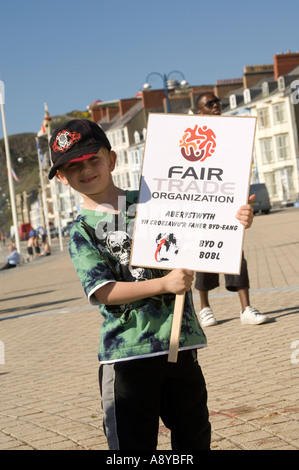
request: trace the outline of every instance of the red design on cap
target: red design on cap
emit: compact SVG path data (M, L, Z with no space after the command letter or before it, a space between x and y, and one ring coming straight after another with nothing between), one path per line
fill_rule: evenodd
M65 129L60 131L59 131L53 144L52 145L52 149L55 153L58 152L62 153L69 149L74 143L78 142L81 138L81 133Z

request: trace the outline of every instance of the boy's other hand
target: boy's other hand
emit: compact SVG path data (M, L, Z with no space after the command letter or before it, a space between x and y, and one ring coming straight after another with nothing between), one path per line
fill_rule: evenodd
M248 204L241 206L237 212L236 217L239 221L245 228L246 229L251 227L254 217L253 208L250 203L254 201L256 197L256 195L254 194L250 196L248 200Z

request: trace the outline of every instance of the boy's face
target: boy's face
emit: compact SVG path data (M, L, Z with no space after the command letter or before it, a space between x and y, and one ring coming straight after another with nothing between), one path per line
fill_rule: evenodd
M98 194L105 190L107 186L111 183L111 173L115 166L116 157L115 152L101 148L98 153L86 160L67 163L60 167L57 171L56 175L61 182L65 185L69 185L82 194L87 195Z

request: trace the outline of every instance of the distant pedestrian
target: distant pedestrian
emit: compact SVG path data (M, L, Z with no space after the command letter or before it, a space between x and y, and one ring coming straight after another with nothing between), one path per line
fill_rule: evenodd
M38 236L37 233L33 238L33 245L35 249L36 258L40 253L40 249Z
M42 243L46 241L47 236L47 232L45 228L44 227L40 227L39 231L39 235L40 233Z
M34 240L34 236L30 236L27 243L27 260L28 262L33 260L33 254Z
M40 253L36 256L40 257L45 256L50 256L51 254L51 248L47 241L43 241L45 242L42 242L43 248L43 252Z
M2 233L1 236L2 245L5 246L6 240L6 238L5 233Z
M12 268L14 268L19 264L20 260L20 256L16 249L16 247L12 244L11 243L8 247L8 249L10 253L7 257L7 262L0 270L4 270Z

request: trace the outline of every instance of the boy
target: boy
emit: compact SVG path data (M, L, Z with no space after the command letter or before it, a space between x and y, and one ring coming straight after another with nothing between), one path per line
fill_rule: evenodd
M98 305L104 320L101 330L99 351L100 369L99 373L105 432L110 450L156 450L160 415L166 426L171 429L172 449L195 451L210 448L210 425L208 417L207 398L205 383L197 358L196 349L206 346L206 338L199 324L194 310L191 292L194 271L186 269L176 269L169 272L131 267L129 261L138 191L124 191L114 185L111 174L114 169L116 157L104 132L99 126L89 120L72 120L54 131L50 143L53 165L49 174L50 179L56 175L64 185L70 185L82 195L84 201L83 210L71 229L69 247L72 260L90 302ZM186 296L177 363L170 363L167 359L175 295L185 292ZM245 205L239 210L237 217L244 226L249 227L253 218L251 206Z

